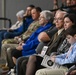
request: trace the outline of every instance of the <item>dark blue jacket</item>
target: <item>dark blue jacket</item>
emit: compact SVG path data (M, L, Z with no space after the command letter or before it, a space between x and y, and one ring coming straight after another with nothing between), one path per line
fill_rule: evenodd
M23 45L22 55L24 56L29 55L36 53L35 50L38 44L39 44L38 37L39 33L51 27L53 25L50 23L48 23L44 26L40 26L30 37L26 42L25 45Z
M26 31L28 27L33 21L32 17L28 17L28 19L27 17L22 26L15 30L14 31L22 33L25 26L26 29L23 31Z
M4 35L4 39L13 38L16 36L19 36L20 35L27 30L28 27L33 21L32 17L28 17L30 18L26 18L25 22L22 24L24 25L22 25L17 29L16 29L11 32L5 32ZM24 27L25 27L25 28L24 29Z

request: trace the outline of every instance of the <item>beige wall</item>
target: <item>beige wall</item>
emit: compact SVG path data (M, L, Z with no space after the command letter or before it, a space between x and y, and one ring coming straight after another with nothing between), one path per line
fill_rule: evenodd
M36 6L40 6L43 10L46 9L50 10L51 9L53 8L53 0L5 0L6 2L5 7L6 5L5 10L6 8L5 13L5 15L6 17L11 19L12 23L15 23L16 21L16 15L15 14L20 10L25 9L28 5L32 4ZM1 6L1 1L3 0L0 0L0 4ZM59 4L61 1L62 0L59 0ZM2 14L0 14L1 17ZM0 8L2 11L1 7ZM1 10L0 12L1 13Z

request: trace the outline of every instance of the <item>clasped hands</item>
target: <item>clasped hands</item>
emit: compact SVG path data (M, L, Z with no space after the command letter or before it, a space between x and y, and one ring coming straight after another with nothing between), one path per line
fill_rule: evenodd
M18 50L23 50L23 45L24 45L26 44L22 41L23 42L20 42L18 46L15 48Z

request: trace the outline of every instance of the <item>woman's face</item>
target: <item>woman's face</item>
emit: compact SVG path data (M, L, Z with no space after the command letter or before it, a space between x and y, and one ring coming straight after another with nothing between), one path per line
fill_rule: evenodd
M72 26L73 24L73 22L67 17L65 17L64 20L64 28L65 30Z
M46 20L44 16L42 15L44 14L40 14L39 21L40 26L41 25L45 25L47 21Z

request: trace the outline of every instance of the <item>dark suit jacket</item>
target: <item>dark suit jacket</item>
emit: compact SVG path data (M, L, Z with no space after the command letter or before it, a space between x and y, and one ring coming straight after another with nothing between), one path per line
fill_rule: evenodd
M54 36L51 38L51 41L48 43L48 49L46 53L47 55L50 55L52 52L57 52L58 47L60 46L64 39L65 39L64 32L66 31L64 30L57 36L57 38L54 40ZM54 40L54 41L53 40Z

